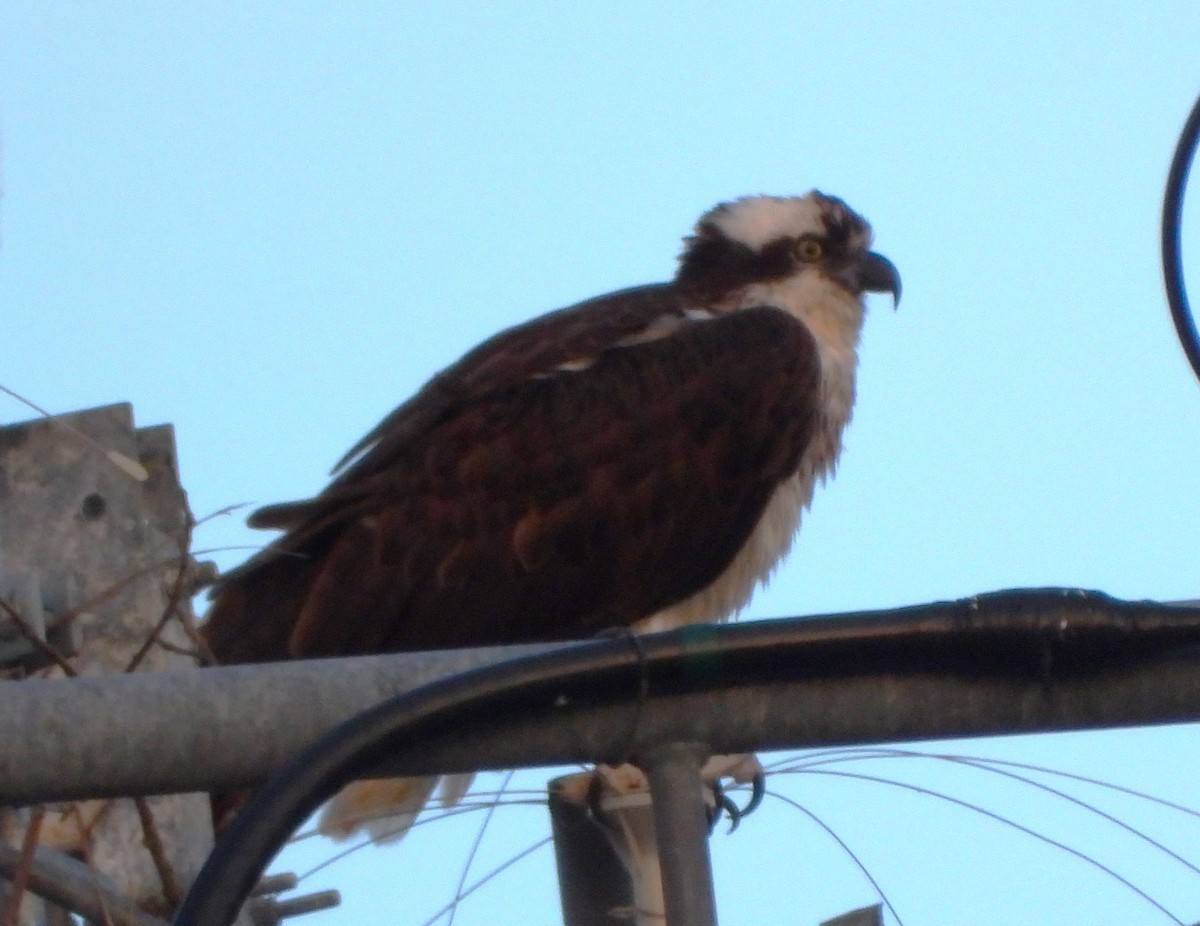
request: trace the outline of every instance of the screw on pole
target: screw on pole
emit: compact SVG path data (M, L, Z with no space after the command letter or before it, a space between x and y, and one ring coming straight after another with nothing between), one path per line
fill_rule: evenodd
M665 905L667 926L716 926L717 921L711 862L708 845L708 814L701 768L709 750L697 743L668 743L650 748L637 758L647 776L651 790Z
M276 895L296 888L300 880L295 873L287 872L263 876L250 891L249 898L244 906L244 913L255 926L277 926L284 919L332 908L341 904L341 896L337 890L324 890L280 900Z
M276 896L261 896L253 898L246 905L251 919L255 926L277 926L283 919L337 907L341 901L340 893L336 890L324 890L280 901Z
M295 873L287 872L268 875L261 878L250 893L251 897L282 893L297 888L299 881L298 877Z

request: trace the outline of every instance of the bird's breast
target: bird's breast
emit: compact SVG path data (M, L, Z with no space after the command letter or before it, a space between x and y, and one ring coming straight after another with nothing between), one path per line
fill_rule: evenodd
M855 393L856 351L858 327L852 317L831 332L814 331L822 364L818 401L817 427L800 456L795 472L776 487L750 535L724 571L710 584L689 597L633 625L634 632L656 632L698 622L723 622L738 613L748 602L757 585L765 584L791 547L804 510L810 505L817 484L833 474L842 446L842 434L851 417Z

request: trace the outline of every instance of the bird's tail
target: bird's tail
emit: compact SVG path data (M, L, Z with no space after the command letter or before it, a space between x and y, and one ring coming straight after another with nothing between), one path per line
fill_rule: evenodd
M469 774L438 777L371 779L351 783L327 803L317 826L322 834L337 840L343 840L364 832L377 844L393 843L403 838L432 797L440 782L438 801L442 807L452 807L458 804L469 788L474 776Z

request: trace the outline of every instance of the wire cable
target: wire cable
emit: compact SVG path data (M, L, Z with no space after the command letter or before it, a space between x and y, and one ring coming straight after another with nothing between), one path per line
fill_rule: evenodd
M1182 347L1195 375L1200 379L1200 337L1187 297L1182 264L1182 240L1181 230L1184 194L1190 169L1200 137L1200 98L1198 98L1185 124L1170 166L1164 198L1161 234L1162 259L1165 287L1172 318Z

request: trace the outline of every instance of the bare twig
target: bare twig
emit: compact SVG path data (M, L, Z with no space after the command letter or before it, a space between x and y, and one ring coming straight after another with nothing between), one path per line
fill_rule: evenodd
M134 801L141 824L146 847L151 856L161 882L164 898L172 909L176 907L182 899L183 893L176 876L165 854L165 851L146 798L135 798Z
M230 515L237 511L250 506L253 502L243 502L227 505L212 512L194 521L192 526L196 527L216 518Z
M187 657L193 659L199 664L203 662L203 654L197 649L190 648L172 643L169 641L161 639L157 641L157 646L161 649L170 653Z
M200 634L191 615L180 606L187 590L187 580L192 559L190 552L194 529L200 522L193 520L189 514L182 534L178 539L179 545L178 568L167 597L167 602L157 624L126 667L126 673L135 671L147 654L152 646L158 645L171 650L169 645L158 638L172 618L178 618L183 630L196 648L201 665L217 665L217 660ZM241 506L229 506L208 517L233 510Z
M75 605L61 615L61 619L65 622L73 621L83 614L109 601L136 581L157 572L162 569L175 565L178 559L177 555L173 555L168 558L160 560L135 570L118 581L111 584L83 602Z
M76 816L83 837L85 849L90 852L92 846L95 830L111 811L115 801L111 799L103 801L98 811L92 816L90 821L85 820L78 803L71 805L71 812Z
M149 478L149 474L141 464L124 454L106 448L90 437L27 398L0 384L0 390L40 414L55 426L70 434L100 453L119 469L138 482L144 482Z
M125 672L130 673L135 671L150 650L158 641L159 636L173 617L179 616L181 612L179 607L185 586L189 560L185 541L182 545L176 575L171 587L164 610L154 628L126 666Z
M45 812L44 807L36 807L31 811L29 822L25 831L19 861L11 879L11 889L4 909L0 916L0 926L17 926L22 900L28 884L34 853L37 847L41 827Z
M189 609L181 609L178 614L183 631L195 648L194 652L178 651L197 659L200 666L215 666L219 663L208 644L201 634L194 618ZM169 651L173 651L170 644L160 640L159 645Z
M78 804L72 805L72 811L79 820L84 837L82 849L85 864L91 883L101 923L105 926L117 926L107 894L102 882L103 875L95 864L94 857L93 831L100 819L107 815L113 805L113 801L106 801L97 816L89 823L84 825ZM89 919L96 920L95 915Z

